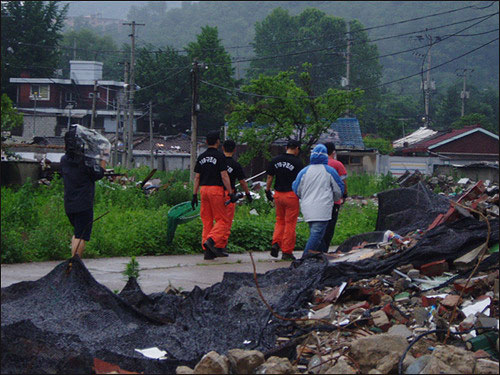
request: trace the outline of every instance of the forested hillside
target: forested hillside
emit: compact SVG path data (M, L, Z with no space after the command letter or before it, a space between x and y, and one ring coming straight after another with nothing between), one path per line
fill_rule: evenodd
M261 21L279 6L293 15L297 15L307 8L316 8L330 15L360 22L368 31L369 36L378 47L383 73L383 83L418 73L421 69L428 47L402 53L402 51L428 45L432 36L432 66L446 63L498 37L498 2L474 1L451 2L433 1L379 1L375 2L345 1L289 1L204 1L200 2L182 2L181 8L171 8L158 2L126 2L134 4L127 15L128 19L147 24L139 29L138 47L148 42L159 47L169 46L183 48L198 35L204 25L217 26L222 42L234 60L246 60L255 55L251 45L255 35L255 23ZM491 86L498 90L499 65L498 52L488 46L432 71L432 77L438 87L449 86L459 80L455 71L459 68L475 69L469 81L478 87ZM421 77L417 76L390 85L390 90L400 93L419 93ZM111 36L120 44L129 40L127 33L115 33ZM245 61L237 64L236 73L243 77L249 64ZM420 18L410 22L401 22L415 18ZM498 40L492 44L498 48ZM116 7L125 2L116 2ZM392 24L384 27L377 26Z

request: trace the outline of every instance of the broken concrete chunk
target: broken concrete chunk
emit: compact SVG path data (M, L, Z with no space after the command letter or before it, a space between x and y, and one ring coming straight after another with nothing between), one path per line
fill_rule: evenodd
M390 328L389 327L388 334L390 334L404 337L405 338L412 336L412 332L404 325L400 324L399 325L395 325Z
M400 357L408 346L408 342L404 337L386 334L378 334L376 335L360 338L352 342L351 347L351 354L353 358L358 364L362 372L365 373L371 369L376 367L380 359L392 353L396 353Z
M420 374L425 367L431 359L431 355L423 355L417 359L412 363L409 365L405 372L405 374L409 374L413 375Z
M377 365L376 369L381 373L383 374L396 373L398 369L398 364L401 356L397 353L393 352L380 359Z
M261 365L255 369L255 374L293 374L298 372L298 369L291 364L288 358L284 358L273 356L271 356L268 360Z
M420 373L429 374L451 373L455 374L460 373L465 374L469 374L473 373L475 365L475 361L473 353L464 349L450 345L442 346L444 345L440 345L435 348L427 365L423 369Z
M391 325L385 312L381 310L377 310L379 311L372 312L371 315L375 326L383 330L384 332L388 330L390 326Z
M478 359L474 370L474 374L498 374L499 372L499 363L488 359Z
M194 374L194 370L187 366L178 366L176 370L176 374Z
M357 373L355 369L350 365L345 357L340 357L337 362L334 366L332 366L325 371L324 374L355 374Z
M194 374L229 374L229 362L228 358L224 355L219 355L216 351L211 351L204 355L198 364L194 367Z
M264 354L261 352L256 350L252 350L232 349L227 352L227 356L229 360L230 365L233 372L239 374L248 374L253 373L254 369L261 365L265 361Z

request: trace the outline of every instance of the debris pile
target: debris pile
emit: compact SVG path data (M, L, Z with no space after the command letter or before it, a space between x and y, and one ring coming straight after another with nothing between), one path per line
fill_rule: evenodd
M118 295L96 282L78 257L63 262L47 275L36 281L15 284L1 290L2 373L50 372L61 373L89 373L103 367L117 372L176 373L429 373L498 373L498 261L499 219L480 216L473 208L465 209L470 215L459 212L447 215L454 206L448 197L434 194L421 182L409 188L402 188L379 194L379 214L376 231L351 238L340 247L344 250L334 254L313 254L286 267L264 273L225 273L221 282L203 290L196 287L190 292L144 294L133 278Z

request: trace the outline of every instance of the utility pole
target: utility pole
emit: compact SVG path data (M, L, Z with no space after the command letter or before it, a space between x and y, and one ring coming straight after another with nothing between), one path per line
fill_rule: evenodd
M152 118L153 110L152 112L153 105L151 99L149 102L149 119L150 139L150 155L151 159L150 166L152 170L154 168L153 149L153 125Z
M134 20L130 23L123 23L123 25L132 25L132 33L128 35L131 37L131 53L130 74L129 115L128 124L129 122L128 132L129 130L128 139L129 139L128 146L127 164L127 168L132 168L133 140L133 132L134 110L134 105L135 77L134 71L135 65L135 26L143 26L146 24L137 24Z
M427 127L430 125L429 116L429 103L430 95L431 83L430 79L431 61L432 36L431 35L427 35L427 36L430 41L430 45L427 55L428 53L428 65L427 70L426 85L424 85L425 95L425 106L426 122L425 127Z
M121 101L117 100L117 104L116 121L115 137L114 148L114 152L113 165L116 166L118 162L118 138L119 134L120 114L120 102Z
M461 110L461 117L463 117L465 113L465 100L469 98L469 93L466 89L466 78L468 73L472 73L475 69L471 69L463 68L465 69L461 69L461 73L457 73L457 76L462 77L463 77L463 88L460 95L462 103ZM457 71L459 70L458 68Z
M97 80L94 80L94 85L92 101L92 111L90 128L93 129L95 125L96 112L96 108L97 90Z
M196 59L192 64L193 66L191 70L192 101L191 126L191 142L190 165L190 182L194 181L194 168L196 163L197 157L197 118L200 107L198 101L198 86L199 64Z
M73 60L76 60L76 38L74 38L73 41Z
M125 60L124 67L124 100L123 121L122 134L123 146L124 144L121 160L122 166L126 166L127 156L126 158L128 148L127 147L127 133L126 129L128 124L128 113L126 109L128 105L129 101L128 91L129 83L129 79L128 75L129 69L129 62Z
M350 89L350 49L351 45L350 30L350 25L348 21L347 26L347 40L346 61L346 77L347 81L346 90L349 91ZM346 111L346 116L349 116L349 108L347 108Z

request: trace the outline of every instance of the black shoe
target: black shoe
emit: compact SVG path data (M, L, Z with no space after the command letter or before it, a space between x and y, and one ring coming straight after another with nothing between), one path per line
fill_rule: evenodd
M212 260L216 258L215 254L213 254L213 252L211 250L207 249L204 252L204 260Z
M216 247L217 250L220 251L223 257L228 257L229 255L227 251L227 248L218 248Z
M203 245L205 249L209 250L217 257L224 257L228 256L226 252L225 254L220 248L217 248L216 249L215 244L212 238L208 238Z
M282 253L282 258L280 259L290 261L296 260L296 257L292 254L286 253Z
M274 243L273 245L272 243L270 254L271 256L277 258L279 254L280 249L281 250L278 243Z

